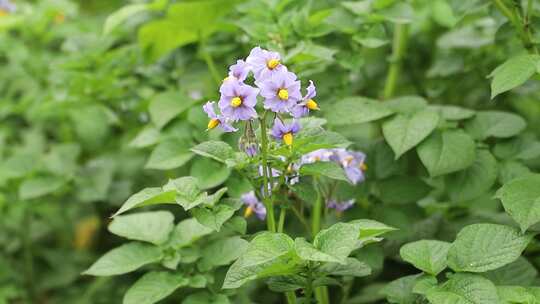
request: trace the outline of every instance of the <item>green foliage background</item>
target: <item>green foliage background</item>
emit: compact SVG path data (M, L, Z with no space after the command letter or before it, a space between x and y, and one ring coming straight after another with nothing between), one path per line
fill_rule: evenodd
M218 99L218 87L229 65L258 45L281 52L285 63L303 79L314 79L318 89L317 101L322 109L314 122L340 134L368 156L367 182L358 187L342 186L339 192L356 198L356 206L343 214L324 213L323 228L358 219L371 218L398 229L385 235L385 240L333 259L354 263L356 274L346 273L343 279L323 283L329 286L331 303L464 303L469 304L540 303L539 285L540 243L536 233L540 219L540 140L540 81L540 2L523 0L376 0L344 1L322 0L86 1L47 0L39 1L17 1L17 12L0 17L0 284L0 303L121 303L153 303L150 296L126 292L145 273L147 282L160 282L165 303L285 303L280 293L302 283L269 279L270 290L261 279L232 292L220 290L227 271L256 232L264 229L264 223L242 219L236 199L250 186L226 161L227 146L212 158L202 158L200 142L221 140L236 148L238 136L205 131L207 118L200 108L205 101ZM132 229L148 218L143 216L110 225L111 217L132 194L147 188L161 186L180 176L198 177L201 191L228 188L223 212L229 215L214 232L200 221L208 215L187 212L178 206L148 207L163 225L142 236ZM138 247L135 251L144 256L128 268L88 269L100 256L117 247ZM163 272L195 257L201 276L187 278ZM289 221L285 229L292 238L306 236L301 221ZM293 189L309 205L314 189ZM463 294L464 286L477 286L484 297ZM173 238L179 221L190 240ZM281 235L278 243L288 248L293 239ZM168 244L176 251L160 252L156 247ZM121 237L148 242L126 244ZM486 255L495 252L496 257L486 262Z

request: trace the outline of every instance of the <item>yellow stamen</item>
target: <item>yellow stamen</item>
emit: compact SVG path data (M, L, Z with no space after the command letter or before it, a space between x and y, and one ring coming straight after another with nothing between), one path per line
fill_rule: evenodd
M350 164L354 159L354 157L352 156L346 156L344 160L346 165L350 165Z
M3 17L9 15L9 13L7 11L0 9L0 17Z
M361 163L360 165L360 169L363 171L367 171L368 168L366 164L365 163Z
M289 146L291 146L293 142L293 137L292 133L286 133L282 138L285 144Z
M245 209L244 216L246 218L247 218L251 216L253 212L253 208L249 206Z
M318 104L312 99L311 99L307 101L306 106L309 110L319 110Z
M217 119L212 119L208 122L207 129L209 130L213 129L219 125L220 121Z
M269 59L271 60L267 61L267 66L269 69L273 69L277 67L280 63L281 62L277 59Z
M278 95L281 100L286 100L290 97L289 96L287 89L281 89L278 91Z
M239 97L233 97L231 101L231 105L236 108L237 107L239 107L242 103L242 99Z

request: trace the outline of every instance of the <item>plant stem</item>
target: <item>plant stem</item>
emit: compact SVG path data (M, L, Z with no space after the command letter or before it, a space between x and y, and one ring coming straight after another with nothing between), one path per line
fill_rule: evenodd
M210 53L206 50L206 38L205 38L201 35L199 35L199 52L200 54L203 58L213 78L217 85L221 85L222 78L215 65L213 58Z
M393 96L396 88L397 80L401 70L401 64L407 47L408 25L406 24L396 24L393 36L392 50L392 54L390 58L390 65L387 76L383 93L383 98L387 99Z
M521 19L520 14L515 12L508 8L502 0L493 0L494 4L497 8L511 23L519 35L523 45L528 51L530 53L539 53L537 48L534 44L532 40L532 34L530 30L530 13L529 11L532 7L532 1L528 1L528 8L524 18Z
M305 299L304 303L309 304L311 304L312 300L313 286L313 281L311 268L310 268L308 264L307 283L307 285L305 289Z
M277 232L282 233L284 228L284 224L286 215L286 211L287 211L285 207L281 207L280 209L280 213L278 221L278 225Z
M313 184L315 189L317 193L317 197L313 207L311 219L312 221L311 230L313 237L319 232L321 224L320 225L321 220L322 206L322 199L320 191L318 186L317 179L315 179Z
M296 294L292 291L290 291L285 293L287 302L289 304L296 304Z
M273 204L271 200L269 191L268 187L269 183L268 170L269 169L268 162L268 141L266 127L266 118L267 112L265 111L263 115L260 119L261 141L261 148L263 172L263 199L267 213L267 229L272 232L276 232L276 226L275 222Z

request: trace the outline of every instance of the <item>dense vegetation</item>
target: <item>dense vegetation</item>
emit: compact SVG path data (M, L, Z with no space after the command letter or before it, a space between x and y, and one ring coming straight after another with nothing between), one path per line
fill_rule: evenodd
M236 0L72 1L66 0L0 1L0 303L251 303L540 304L540 160L540 2L536 0Z

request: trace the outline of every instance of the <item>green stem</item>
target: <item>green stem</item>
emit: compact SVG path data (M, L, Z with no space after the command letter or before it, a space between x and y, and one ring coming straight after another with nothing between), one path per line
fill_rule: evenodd
M223 77L220 76L220 74L217 69L212 56L211 55L206 49L206 39L200 35L199 40L199 52L200 54L203 58L213 78L217 85L220 85Z
M308 264L307 283L307 285L305 289L305 299L304 303L309 304L313 303L312 302L313 286L313 280L311 268L310 268Z
M320 191L318 185L316 178L314 181L314 187L317 193L317 197L313 207L311 220L312 220L311 230L313 237L319 232L321 225L322 202L322 199Z
M383 93L383 98L386 99L391 98L394 94L397 82L397 80L401 70L401 64L407 47L408 25L406 24L396 24L394 33L393 37L392 50L392 54L390 60L390 65L387 76Z
M296 304L296 294L292 291L290 291L285 293L287 302L289 304Z
M512 11L509 7L508 8L502 0L493 0L494 4L499 11L508 19L515 29L520 37L522 41L523 46L531 53L539 53L537 48L534 44L532 40L532 34L530 30L530 17L529 10L532 6L531 1L529 1L528 10L522 23L521 18L520 13Z
M272 232L276 232L276 226L275 222L273 204L271 200L269 191L268 187L269 183L268 170L268 140L266 128L266 118L267 112L266 111L260 119L261 141L261 150L263 170L263 199L267 212L267 229Z
M280 209L280 213L279 217L278 224L277 232L282 233L284 228L284 224L286 215L286 207L281 207Z

